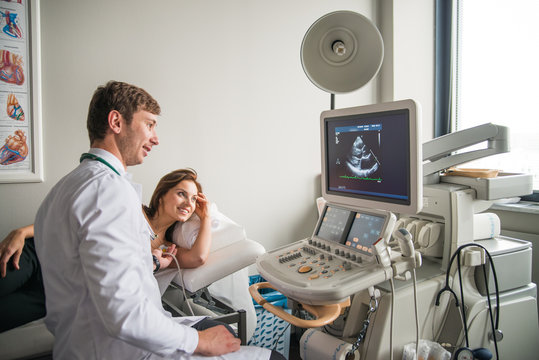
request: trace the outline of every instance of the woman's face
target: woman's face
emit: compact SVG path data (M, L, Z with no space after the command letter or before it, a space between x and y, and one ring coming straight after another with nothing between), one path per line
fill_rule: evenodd
M196 208L197 196L198 192L196 184L191 180L183 180L174 187L169 190L162 198L160 202L158 214L161 215L167 215L177 221L185 222L190 218Z

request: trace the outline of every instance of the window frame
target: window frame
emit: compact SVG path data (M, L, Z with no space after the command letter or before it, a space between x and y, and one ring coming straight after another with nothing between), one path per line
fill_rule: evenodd
M460 46L461 40L462 0L436 0L435 17L436 24L435 31L435 73L434 136L437 137L453 132L458 127L459 109L457 101L460 90L460 83L458 75L461 60ZM528 201L539 202L539 189L534 189L532 194L520 197L524 201Z

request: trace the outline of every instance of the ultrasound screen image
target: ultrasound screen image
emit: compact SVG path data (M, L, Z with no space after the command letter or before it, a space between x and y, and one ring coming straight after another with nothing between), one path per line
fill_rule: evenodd
M401 110L354 116L345 116L326 119L326 160L327 192L331 194L399 204L410 204L410 194L409 121L409 115L407 111Z

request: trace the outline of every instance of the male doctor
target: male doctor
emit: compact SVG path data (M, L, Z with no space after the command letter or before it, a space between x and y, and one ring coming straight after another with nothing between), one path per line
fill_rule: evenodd
M240 347L240 341L221 325L198 331L201 317L172 318L162 307L158 285L152 273L153 265L147 228L141 209L140 191L131 182L125 167L141 164L152 148L159 143L155 130L160 106L145 90L126 83L112 81L96 90L90 104L87 123L91 146L89 152L82 155L80 165L58 182L43 201L36 216L35 227L36 249L42 267L47 309L46 325L55 336L53 354L55 359L193 359L211 357L227 359L260 359L279 358L279 354L257 347Z

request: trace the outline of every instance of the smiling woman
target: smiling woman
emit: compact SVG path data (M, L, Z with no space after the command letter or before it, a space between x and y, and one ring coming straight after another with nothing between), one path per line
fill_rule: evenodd
M162 252L158 249L162 246L173 247L172 234L176 222L186 222L194 213L200 220L200 229L196 241L190 249L179 248L176 254L176 258L182 268L193 268L204 264L209 254L211 243L211 224L209 206L209 202L202 192L202 186L197 180L197 173L191 169L180 169L163 176L156 187L148 206L142 207L153 232L152 241L152 252L159 260ZM169 265L171 260L165 258L165 267Z

